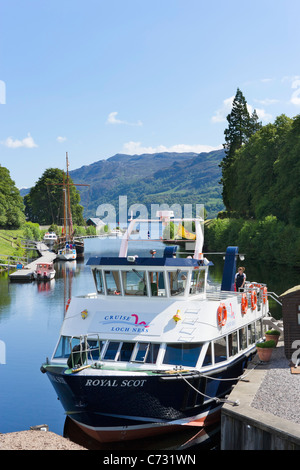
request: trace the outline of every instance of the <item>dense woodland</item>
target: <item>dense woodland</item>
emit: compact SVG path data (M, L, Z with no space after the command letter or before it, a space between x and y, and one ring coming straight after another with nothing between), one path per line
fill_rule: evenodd
M232 113L227 117L228 123L228 129L224 132L227 139L225 146L226 154L221 164L222 170L223 198L226 211L219 213L219 218L207 225L206 240L207 248L211 250L225 250L227 245L238 245L241 251L246 252L248 257L259 258L266 262L276 262L293 266L300 266L300 115L291 119L284 115L277 117L274 123L263 126L252 118L252 122L245 105L246 101L238 89Z

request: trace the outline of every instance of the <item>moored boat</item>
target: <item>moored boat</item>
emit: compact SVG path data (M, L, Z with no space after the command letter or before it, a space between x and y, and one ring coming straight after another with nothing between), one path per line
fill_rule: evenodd
M38 263L34 272L33 271L33 276L35 280L40 281L48 281L54 279L56 272L52 263L42 262L44 263Z
M184 426L205 427L219 420L221 407L232 387L236 383L255 351L255 344L264 334L263 318L268 315L267 285L247 282L243 292L234 292L233 287L238 247L227 247L222 284L216 287L208 282L209 261L202 255L203 239L203 220L194 219L196 239L193 257L176 257L176 246L167 246L162 257L155 257L152 250L149 257L128 256L128 242L134 226L140 219L131 222L122 240L118 257L92 257L88 261L95 282L96 292L82 296L72 297L62 325L58 342L51 359L42 365L41 370L47 374L67 414L85 433L102 442L134 439L176 431Z
M70 243L67 242L62 245L62 246L58 248L57 253L57 257L59 260L68 261L75 260L77 257L76 249L75 246Z

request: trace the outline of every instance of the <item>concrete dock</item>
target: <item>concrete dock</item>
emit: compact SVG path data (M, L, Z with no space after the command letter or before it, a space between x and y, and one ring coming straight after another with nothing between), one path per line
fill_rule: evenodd
M270 362L261 363L256 354L245 372L245 381L239 381L228 398L232 401L239 401L239 406L233 406L228 403L223 406L221 414L221 450L300 450L300 373L292 373L289 360L285 357L283 343L281 340L274 350Z
M36 246L36 250L37 250L40 256L39 258L10 274L9 273L9 277L10 281L15 282L31 282L33 279L33 274L36 268L37 264L42 263L46 263L53 262L56 258L56 254L48 249L50 248L45 244L41 242L37 242Z

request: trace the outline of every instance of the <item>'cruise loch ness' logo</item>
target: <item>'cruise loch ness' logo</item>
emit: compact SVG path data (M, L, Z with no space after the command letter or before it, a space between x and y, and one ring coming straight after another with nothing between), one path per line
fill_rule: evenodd
M144 321L140 320L137 314L126 315L118 314L110 314L105 316L103 321L99 322L106 326L110 326L109 330L112 332L135 333L147 333L150 325Z

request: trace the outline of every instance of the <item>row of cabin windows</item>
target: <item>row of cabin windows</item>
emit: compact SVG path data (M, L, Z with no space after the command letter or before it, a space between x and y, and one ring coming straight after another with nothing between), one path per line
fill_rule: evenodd
M186 270L169 271L165 277L165 271L143 271L134 269L127 271L107 270L93 269L93 274L98 294L117 295L152 296L167 297L166 283L168 282L170 294L172 296L184 295L185 293L189 272ZM205 280L205 269L192 270L189 293L192 294L199 294L204 292Z
M155 364L157 360L160 344L156 343L140 342L104 341L99 339L87 339L87 346L81 346L84 353L88 350L87 359L95 361L99 360L114 361L135 362L149 364ZM263 337L263 326L261 320L256 321L232 333L214 340L209 343L203 362L202 366L208 366L225 361L254 344ZM204 344L205 343L171 343L166 345L165 352L163 357L162 364L167 365L190 367L195 367L197 363ZM80 342L79 338L72 338L62 336L54 356L54 358L69 358L69 357L74 346L78 346Z

